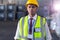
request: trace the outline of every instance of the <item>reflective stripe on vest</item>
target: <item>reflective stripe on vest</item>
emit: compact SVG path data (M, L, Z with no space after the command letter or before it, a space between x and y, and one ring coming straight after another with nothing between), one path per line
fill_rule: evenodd
M27 40L28 36L28 17L27 15L24 19L24 26L22 23L22 19L24 18L21 18L19 22L20 24L20 35L21 37L19 38L24 38L19 40ZM37 39L42 38L42 34L43 35L41 31L42 26L41 25L41 17L39 16L37 16L37 19L34 26L35 30L40 29L40 31L36 32L34 32L34 38L39 38ZM45 24L45 19L43 19L43 23ZM22 25L23 25L23 26L22 27ZM22 31L22 29L23 29L23 30ZM44 34L45 34L45 33L44 32Z

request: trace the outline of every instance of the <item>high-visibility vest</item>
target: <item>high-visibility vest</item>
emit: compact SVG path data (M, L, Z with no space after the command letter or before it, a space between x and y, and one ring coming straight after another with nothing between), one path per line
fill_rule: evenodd
M46 32L44 26L46 22L45 18L43 18L39 16L38 15L34 26L35 29L40 29L40 31L36 32L33 33L34 37L34 40L40 40L40 39L45 37L46 36ZM20 34L20 39L18 40L27 40L29 32L28 34L28 16L24 16L26 17L22 17L19 22L19 27L20 25L19 29L21 30L19 30ZM43 29L43 33L42 30L41 29Z

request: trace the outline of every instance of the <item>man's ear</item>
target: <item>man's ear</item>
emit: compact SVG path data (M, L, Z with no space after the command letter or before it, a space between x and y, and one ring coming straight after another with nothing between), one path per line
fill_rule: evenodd
M36 7L36 12L38 12L38 7Z
M26 10L28 10L28 7L26 7Z

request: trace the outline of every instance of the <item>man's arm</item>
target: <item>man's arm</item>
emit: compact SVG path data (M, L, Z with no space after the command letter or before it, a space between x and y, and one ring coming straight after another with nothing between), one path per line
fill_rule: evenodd
M19 28L19 21L18 23L16 33L14 39L15 40L19 40L20 39Z
M45 26L46 32L46 40L52 40L52 37L50 33L49 28L46 22Z

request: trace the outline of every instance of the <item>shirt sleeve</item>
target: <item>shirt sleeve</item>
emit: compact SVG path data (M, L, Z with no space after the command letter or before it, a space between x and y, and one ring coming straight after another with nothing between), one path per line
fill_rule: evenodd
M52 40L52 37L49 30L47 23L45 24L46 32L46 40Z
M18 23L16 33L14 39L17 40L15 39L20 39L19 28L19 21Z

